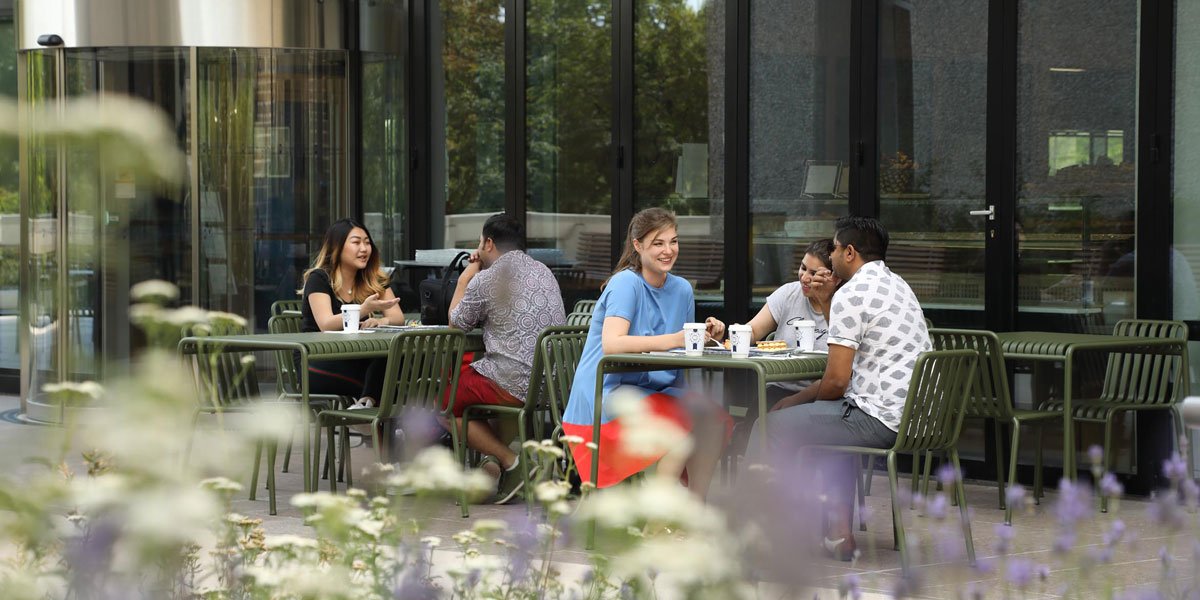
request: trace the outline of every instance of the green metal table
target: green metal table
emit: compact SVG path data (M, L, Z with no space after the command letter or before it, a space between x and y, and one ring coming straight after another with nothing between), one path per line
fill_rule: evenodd
M258 334L223 336L204 336L188 337L181 340L178 347L181 354L195 354L198 350L207 346L215 347L221 351L293 351L299 353L300 359L299 367L301 395L301 406L308 406L309 394L308 364L313 361L331 361L386 357L389 352L389 344L393 338L404 330L400 329L387 329L345 334L338 332L318 332L283 334ZM312 471L311 440L306 431L311 428L308 411L304 410L306 430L303 451L305 491L316 491L316 475ZM475 330L467 334L465 351L471 352L484 350L481 330Z
M766 388L767 383L823 378L827 359L827 355L814 353L783 358L776 356L737 358L727 355L714 355L688 356L681 353L657 352L648 353L613 354L602 357L597 367L596 398L603 399L603 379L606 374L681 369L738 370L749 371L756 379L759 419L767 419ZM598 441L603 401L596 401L595 405L593 439ZM767 443L765 429L760 429L760 449L765 455ZM593 453L592 474L597 473L599 466L599 450Z
M1047 332L1003 332L997 334L1005 360L1063 363L1063 465L1064 477L1075 478L1076 474L1072 412L1074 365L1076 355L1086 352L1122 353L1156 355L1183 355L1186 351L1186 342L1180 340L1125 336Z

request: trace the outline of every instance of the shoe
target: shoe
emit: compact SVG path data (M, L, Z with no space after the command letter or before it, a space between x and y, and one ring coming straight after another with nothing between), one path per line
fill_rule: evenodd
M358 399L351 405L347 407L347 410L356 410L367 409L375 407L376 405L375 399L368 397L363 397Z
M501 505L511 502L520 495L525 485L525 479L519 467L503 471L500 477L497 492L487 503ZM530 467L529 477L531 478L535 476L538 470L538 465Z
M857 553L855 542L852 536L848 536L832 540L827 537L823 537L822 546L826 554L835 559L844 562L849 562L853 560Z
M480 462L478 468L487 474L496 484L498 489L499 482L503 473L503 469L500 465L499 461L494 455L485 455Z

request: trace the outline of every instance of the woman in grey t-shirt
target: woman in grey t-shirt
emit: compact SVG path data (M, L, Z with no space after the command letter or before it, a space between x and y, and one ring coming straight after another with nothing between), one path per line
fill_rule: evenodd
M832 285L812 285L813 275L821 270L831 271L832 264L830 257L833 247L833 239L823 239L811 243L806 249L798 272L799 280L783 285L767 297L765 305L750 322L753 340L758 341L774 331L776 340L786 341L789 347L794 347L797 341L793 322L801 320L810 320L816 322L816 336L815 351L827 351L828 312L833 293L842 282L834 276ZM772 403L782 397L796 393L808 385L808 381L772 383L768 390L768 399Z

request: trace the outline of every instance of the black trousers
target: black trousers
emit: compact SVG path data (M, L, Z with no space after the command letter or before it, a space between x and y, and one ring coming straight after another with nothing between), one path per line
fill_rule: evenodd
M309 378L310 394L330 394L357 398L368 397L375 399L377 404L381 397L386 365L386 358L337 361L317 361L309 363ZM299 360L296 356L297 370L299 369Z

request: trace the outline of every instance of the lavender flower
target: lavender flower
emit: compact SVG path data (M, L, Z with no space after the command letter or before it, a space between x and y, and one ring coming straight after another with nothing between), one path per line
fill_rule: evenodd
M943 494L937 494L931 501L926 504L926 514L931 517L940 520L946 518L948 505L947 497Z
M846 575L838 585L839 596L843 598L848 597L852 600L860 600L862 596L861 581L857 574L852 573Z
M1060 525L1066 528L1073 528L1076 523L1090 516L1091 512L1091 500L1092 492L1090 487L1077 483L1065 478L1059 481L1059 497L1055 509Z
M1005 555L1011 550L1011 542L1015 536L1015 531L1013 527L1001 523L994 525L994 532L996 536L996 553L1000 555Z
M1006 504L1010 506L1015 506L1019 504L1023 504L1026 497L1026 491L1024 487L1016 483L1011 483L1007 488L1005 494Z
M1126 527L1123 521L1117 518L1112 524L1110 528L1103 534L1103 541L1106 546L1110 547L1114 546L1123 539Z
M1163 475L1172 481L1173 483L1178 482L1188 476L1188 470L1187 461L1179 455L1176 451L1170 458L1164 461L1163 466Z
M1200 488L1194 480L1189 477L1183 480L1180 487L1186 502L1189 507L1194 509L1200 501Z
M1103 448L1098 445L1091 445L1088 450L1089 461L1096 466L1100 466L1102 462L1104 453Z
M1123 485L1117 479L1113 473L1109 472L1103 475L1099 483L1099 492L1102 497L1109 498L1119 498L1123 493Z
M946 463L939 467L937 473L937 479L944 487L948 489L955 483L959 481L959 474L957 469L950 463Z
M1009 561L1007 567L1005 574L1005 579L1011 584L1022 590L1026 589L1032 582L1036 574L1035 564L1030 560L1022 558L1014 558Z
M1147 516L1156 523L1173 528L1179 528L1184 524L1185 518L1179 504L1178 495L1172 488L1154 495L1146 510Z
M1075 543L1075 534L1073 530L1064 530L1056 537L1053 546L1053 550L1055 553L1064 554L1070 552Z

